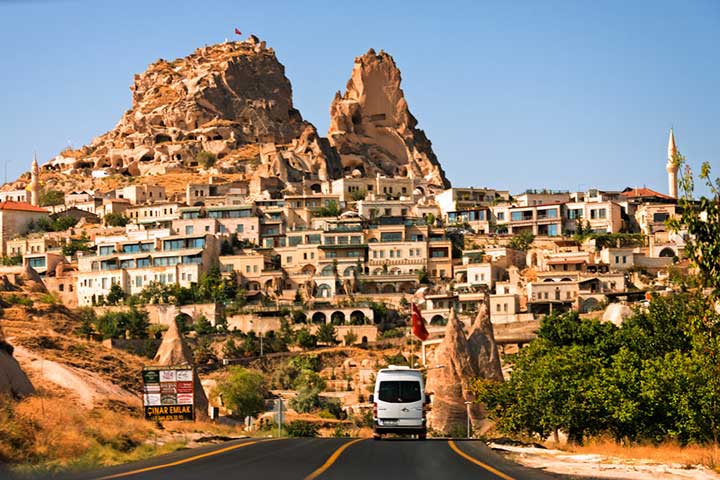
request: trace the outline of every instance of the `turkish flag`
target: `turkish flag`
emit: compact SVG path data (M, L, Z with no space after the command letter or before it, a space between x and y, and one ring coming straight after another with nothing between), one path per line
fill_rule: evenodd
M425 322L416 304L412 304L412 330L413 334L423 341L427 339L429 335L425 325Z
M235 28L235 33L238 35L242 35L241 31L237 28Z

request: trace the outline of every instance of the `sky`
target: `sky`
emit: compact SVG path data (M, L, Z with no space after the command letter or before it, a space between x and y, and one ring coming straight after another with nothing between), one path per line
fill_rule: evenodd
M696 172L705 160L713 166L715 176L720 176L720 1L575 1L361 1L160 1L0 0L0 143L0 160L10 181L29 168L34 150L45 163L70 144L77 148L115 126L124 111L130 108L132 77L160 58L171 59L188 55L197 47L235 38L234 28L259 36L274 48L292 84L295 107L322 133L328 131L330 103L336 91L344 89L356 58L372 47L392 54L402 73L402 84L410 109L426 133L453 186L492 187L518 193L533 187L576 191L644 186L667 193L667 175L665 171L668 131L672 125L679 148Z

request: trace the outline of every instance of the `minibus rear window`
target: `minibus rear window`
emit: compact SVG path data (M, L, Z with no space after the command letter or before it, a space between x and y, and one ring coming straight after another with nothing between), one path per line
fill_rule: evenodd
M379 387L378 400L390 403L403 403L416 402L421 400L421 395L420 382L416 381L381 381Z

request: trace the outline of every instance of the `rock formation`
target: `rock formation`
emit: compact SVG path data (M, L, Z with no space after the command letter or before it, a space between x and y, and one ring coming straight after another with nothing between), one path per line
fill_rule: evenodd
M355 58L355 64L344 94L337 92L330 109L331 121L328 136L331 144L335 146L340 155L344 172L349 173L356 169L367 175L379 173L391 176L411 176L424 179L432 184L449 187L450 183L440 165L424 132L417 128L417 120L410 112L401 87L401 74L392 57L383 51L377 53L371 48L365 55Z
M193 365L193 356L191 351L180 332L176 321L172 321L169 328L164 335L160 346L153 360L154 364L160 366L172 366ZM208 400L197 373L195 370L194 375L194 405L196 418L207 418L208 414Z
M213 167L220 171L253 173L255 169L260 169L259 174L278 176L284 181L300 180L303 174L310 176L319 172L332 178L341 175L339 160L326 141L318 137L315 127L303 120L301 114L293 106L291 85L273 51L252 35L248 40L203 47L186 57L172 61L158 60L143 73L135 76L132 90L132 107L122 117L116 127L78 150L65 151L51 162L47 168L69 171L105 168L130 175L159 174L178 168L209 167L198 154L208 152L218 159ZM278 154L262 160L257 151L262 148L274 151Z
M9 344L0 338L0 395L8 395L13 398L21 398L32 394L36 391L29 379L13 356L13 347Z
M494 331L487 308L489 296L486 295L486 301L482 303L468 336L469 353L471 357L471 361L476 364L478 376L485 379L497 381L503 381L503 375L501 365L499 352L494 337Z
M465 402L474 400L470 388L470 381L478 375L476 366L471 359L470 348L461 324L454 310L452 310L445 330L445 337L434 352L434 363L444 365L443 368L428 369L426 389L432 394L432 408L428 415L428 426L435 431L447 434L459 430L464 431L466 425L468 408ZM480 406L473 403L470 407L471 419L475 424L481 416Z

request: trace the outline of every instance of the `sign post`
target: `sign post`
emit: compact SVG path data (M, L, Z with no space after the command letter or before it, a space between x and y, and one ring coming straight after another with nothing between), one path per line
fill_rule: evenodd
M160 421L183 420L194 420L194 374L192 366L168 366L166 367L144 367L143 372L144 393L143 400L146 419Z

